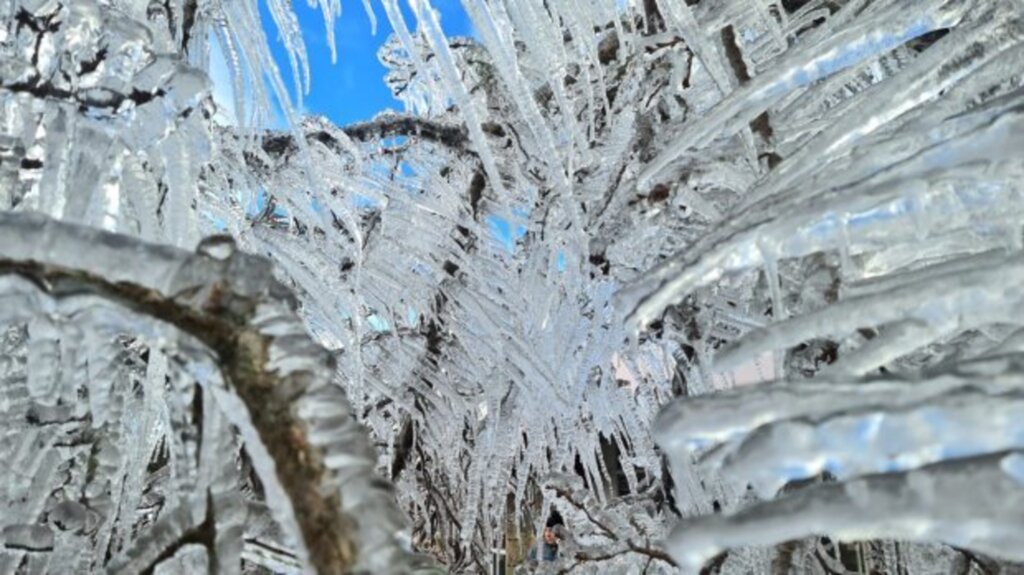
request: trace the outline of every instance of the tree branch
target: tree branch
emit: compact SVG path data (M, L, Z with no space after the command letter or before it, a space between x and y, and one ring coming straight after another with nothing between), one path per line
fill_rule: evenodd
M554 486L547 486L560 497L564 499L571 505L584 513L588 520L604 532L612 540L624 544L626 547L617 551L599 555L592 555L582 552L578 552L575 557L577 561L569 570L573 569L585 561L600 561L610 559L629 552L637 553L648 557L666 562L673 566L677 566L675 560L664 551L646 546L637 545L627 537L622 537L601 521L594 517L588 508L573 497L572 493L562 487Z
M406 552L397 535L404 527L389 485L374 475L375 455L365 431L356 421L342 389L333 383L334 365L331 355L309 338L295 312L296 302L288 290L274 279L269 261L234 251L234 244L224 237L202 242L195 254L26 213L0 214L0 273L24 276L52 297L89 292L114 305L171 325L202 343L217 360L223 379L241 402L231 413L264 485L282 493L289 505L274 514L283 528L293 530L308 551L308 562L320 573L342 573L357 569L408 569L422 559ZM82 246L89 246L89 258L81 258Z
M466 129L460 125L446 124L418 117L387 113L376 116L373 120L348 125L341 129L353 140L364 141L399 136L413 136L436 142L459 151L468 151L469 139Z
M560 487L550 487L558 496L564 499L573 506L585 514L589 521L601 529L610 538L614 540L619 540L619 537L606 525L594 517L589 510L581 503L576 500L568 490Z

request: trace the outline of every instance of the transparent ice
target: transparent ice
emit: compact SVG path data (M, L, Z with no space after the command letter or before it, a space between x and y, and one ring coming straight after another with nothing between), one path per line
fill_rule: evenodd
M1024 182L1024 2L1014 0L463 0L475 37L447 38L430 0L348 2L396 31L379 49L388 84L405 109L344 127L297 113L312 77L291 0L263 0L280 38L266 38L257 0L0 0L0 459L0 573L486 572L495 548L524 548L553 508L565 518L569 532L553 572L883 573L992 572L1024 561L1024 355L1024 270L1019 203ZM213 101L209 62L216 52L227 61L232 122ZM309 0L322 13L332 54L340 0ZM291 61L282 71L271 56L270 41L282 42Z

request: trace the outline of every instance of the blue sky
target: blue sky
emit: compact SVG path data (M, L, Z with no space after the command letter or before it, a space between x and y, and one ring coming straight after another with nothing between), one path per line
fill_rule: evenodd
M383 9L376 0L371 0L377 19L376 36L371 34L370 21L360 0L347 0L342 3L344 13L336 23L335 35L338 52L337 64L332 64L323 19L318 8L310 8L306 2L295 1L293 5L303 31L309 57L312 81L309 94L304 97L304 110L308 113L324 115L340 126L368 119L387 107L401 110L401 104L393 99L383 80L386 70L377 58L377 50L393 31ZM443 29L449 35L472 35L472 27L458 0L433 0L432 4L439 10ZM286 53L265 3L261 1L260 6L265 29L275 57L292 94L295 94ZM410 28L415 27L415 18L403 1L402 8Z
M370 19L359 0L345 0L343 4L343 13L336 23L335 36L338 57L336 63L332 63L323 18L318 8L310 8L306 2L294 2L293 6L303 32L310 64L311 84L309 93L304 95L303 108L304 113L324 115L340 126L369 119L386 108L402 109L402 104L393 98L383 80L386 70L377 57L377 50L393 31L378 0L371 0L377 21L376 35L372 34ZM440 14L442 28L448 36L473 36L472 25L458 0L430 0ZM293 99L296 92L287 54L265 3L260 1L261 16L272 51ZM513 224L498 216L492 215L486 219L497 244L509 253L515 253L517 240L525 234L526 228L519 224ZM407 3L400 2L408 26L414 30L416 21ZM564 255L559 255L558 269L564 269Z

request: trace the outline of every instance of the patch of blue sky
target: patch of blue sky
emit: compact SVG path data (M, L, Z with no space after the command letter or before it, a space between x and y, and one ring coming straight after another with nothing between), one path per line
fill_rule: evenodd
M516 249L517 241L525 235L527 230L525 226L518 224L513 225L510 221L497 215L491 215L485 217L492 235L497 242L502 247L509 253L515 253Z
M311 75L310 92L303 97L304 109L299 112L324 115L339 126L369 119L387 108L402 109L402 104L394 98L383 80L387 70L377 58L378 49L393 31L381 7L375 6L377 25L376 35L372 34L370 20L360 2L349 1L343 3L343 13L336 23L335 36L338 56L336 63L332 62L322 15L318 9L309 7L304 1L293 4L307 48ZM471 23L458 0L433 0L432 4L439 10L443 30L450 36L473 35ZM265 31L271 42L271 50L293 99L296 91L287 53L265 3L260 2L260 9ZM416 22L412 12L404 2L401 7L407 22L411 24Z
M387 148L397 148L403 146L408 143L409 137L405 135L396 135L381 140L381 145Z
M378 332L386 332L390 331L390 324L385 318L377 314L372 314L366 317L366 325L371 329Z
M379 202L373 198L360 194L353 194L352 201L355 207L359 209L373 209L379 207Z
M1019 483L1024 485L1024 456L1018 453L1014 453L1003 457L1000 461L1000 466L1003 471Z
M261 186L255 193L250 195L245 207L245 212L248 218L255 218L265 210L270 197L265 190Z
M221 45L215 34L210 33L210 59L209 66L210 76L213 83L213 99L217 106L217 112L213 119L223 125L236 125L240 122L237 114L235 101L228 62Z

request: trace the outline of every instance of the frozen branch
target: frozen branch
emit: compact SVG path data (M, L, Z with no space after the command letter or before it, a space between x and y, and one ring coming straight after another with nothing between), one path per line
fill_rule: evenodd
M418 137L441 144L458 151L466 151L469 145L468 134L463 126L442 123L418 117L386 113L378 116L370 121L351 124L342 129L352 139L360 141L379 140L397 136Z
M620 534L606 522L596 517L590 508L576 497L573 491L558 485L549 485L548 488L570 505L579 511L608 538L616 543L621 548L599 552L577 551L574 555L575 562L570 566L564 569L559 573L568 573L584 563L604 561L615 558L630 552L646 556L653 560L659 560L674 566L678 565L674 559L662 550L645 545L636 544L629 535Z
M233 416L250 419L261 444L272 459L259 470L263 482L279 482L290 503L293 517L278 518L284 526L297 522L312 565L321 573L342 573L358 568L393 569L415 563L400 541L402 515L393 502L390 486L374 475L375 456L364 431L355 420L342 390L333 383L334 365L330 355L309 339L294 312L295 300L274 278L266 260L236 252L230 240L213 238L201 244L196 255L29 214L2 214L0 220L0 273L24 276L52 295L89 292L117 305L171 325L203 342L217 359L224 379L248 413ZM89 246L89 257L82 257L81 246Z

